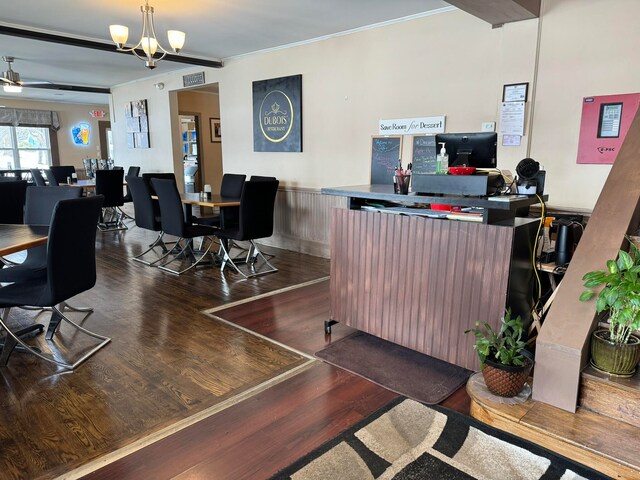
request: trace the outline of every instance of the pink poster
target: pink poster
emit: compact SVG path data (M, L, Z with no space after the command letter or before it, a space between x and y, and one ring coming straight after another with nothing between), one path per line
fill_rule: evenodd
M583 106L577 160L577 164L613 164L622 144L640 103L640 93L587 97L583 98Z

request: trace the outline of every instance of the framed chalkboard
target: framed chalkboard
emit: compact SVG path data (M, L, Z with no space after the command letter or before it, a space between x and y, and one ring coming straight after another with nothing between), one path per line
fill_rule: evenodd
M372 136L371 151L371 184L393 184L394 171L400 164L402 149L402 136Z
M436 139L434 135L422 135L418 136L413 136L412 159L412 173L417 174L433 174L437 173L437 152Z

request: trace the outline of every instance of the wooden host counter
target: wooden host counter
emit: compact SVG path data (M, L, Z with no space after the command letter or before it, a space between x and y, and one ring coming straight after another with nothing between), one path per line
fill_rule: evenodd
M360 186L321 189L323 194L349 197L349 209L333 209L331 224L330 322L324 324L329 334L331 323L339 322L440 359L474 370L479 370L477 355L473 349L474 337L463 333L478 321L497 326L506 306L510 306L513 313L528 319L531 305L533 268L531 258L538 223L536 219L519 218L515 215L538 201L529 197L501 201L475 197L404 195L393 194L392 186L366 185ZM449 220L362 210L363 205L371 203L400 202L405 205L434 203L485 208L481 217L475 222Z

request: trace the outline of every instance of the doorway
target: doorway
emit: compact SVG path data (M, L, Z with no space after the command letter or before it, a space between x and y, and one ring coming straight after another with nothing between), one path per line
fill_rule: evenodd
M199 115L195 114L181 113L179 116L180 122L184 173L185 193L193 193L202 191L202 184L201 180L202 176L202 168L200 142L200 122Z
M100 154L102 159L114 159L113 151L114 152L112 132L111 129L110 121L98 121L99 140L100 146Z

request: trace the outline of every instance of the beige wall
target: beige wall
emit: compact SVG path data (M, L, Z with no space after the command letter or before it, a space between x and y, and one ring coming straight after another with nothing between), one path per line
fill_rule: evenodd
M504 83L531 82L526 133L521 147L499 147L498 158L500 168L512 170L529 153L547 169L547 190L552 206L592 209L610 166L575 165L582 96L640 91L637 79L640 68L634 59L640 46L640 31L631 23L640 16L640 2L633 0L544 0L543 19L513 23L497 29L461 11L452 11L299 46L227 60L223 69L205 69L206 82L220 85L220 114L224 132L222 146L224 171L276 175L286 186L311 188L368 183L370 136L378 132L378 119L438 115L447 115L447 131L478 131L484 121L497 121ZM251 81L302 73L303 77L303 153L253 153ZM196 68L113 89L118 133L123 102L143 98L148 98L152 148L147 151L127 151L125 135L116 134L116 157L126 163L162 169L179 163L180 150L170 142L179 142L178 123L172 121L176 107L171 97L182 88L182 74L203 70ZM539 26L541 37L537 74L538 84L534 85L536 70L536 50ZM158 92L152 84L163 81L166 89ZM403 154L405 163L409 161L408 137Z
M208 184L212 186L212 191L219 191L222 174L222 154L221 143L212 143L209 118L220 118L220 111L218 95L215 94L191 90L178 93L178 109L181 114L194 114L199 115L200 121L200 151L198 157L201 164L201 175L204 171L204 177L201 185Z
M5 107L57 111L61 127L57 134L60 164L65 165L74 165L78 170L83 169L83 158L100 158L100 145L98 127L98 119L91 117L90 110L105 110L105 116L102 120L109 120L109 108L105 105L88 105L20 100L1 98L0 105L7 106ZM71 136L71 128L81 122L88 123L91 127L89 145L85 146L74 145Z

